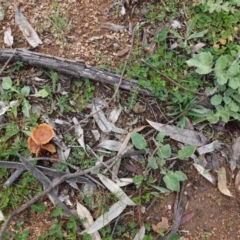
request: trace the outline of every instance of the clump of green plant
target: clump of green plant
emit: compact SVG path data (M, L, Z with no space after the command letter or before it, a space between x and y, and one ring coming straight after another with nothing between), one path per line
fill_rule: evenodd
M196 54L186 62L191 67L195 67L198 74L205 75L210 75L211 73L211 78L214 78L214 85L218 87L217 91L211 98L211 105L215 106L215 110L210 111L207 116L207 120L213 123L217 123L221 118L224 122L228 122L232 116L232 118L240 120L240 110L239 106L240 100L240 84L239 80L240 74L240 67L238 61L237 62L231 54L219 56L214 62L214 56L209 52L203 52ZM213 91L214 87L205 89L207 93Z
M4 101L9 101L13 100L13 98L17 99L12 105L16 107L12 107L12 108L14 112L14 116L17 116L17 111L16 113L17 107L15 106L21 106L22 113L23 113L26 118L30 117L30 113L29 113L31 106L27 98L29 96L30 92L30 88L31 87L27 86L22 87L14 86L12 81L10 77L3 77L2 83L2 87L5 91L4 92L1 96L0 99Z
M73 93L73 102L74 102L73 106L80 111L84 109L89 102L94 96L95 86L88 80L90 79L84 79L80 81L74 81L72 89Z
M153 185L152 181L148 184L157 190L163 193L170 191L180 191L180 182L186 180L187 176L181 171L175 171L167 169L166 164L171 159L172 153L171 146L168 144L164 144L164 138L165 134L161 131L156 137L155 142L156 140L157 147L154 154L148 161L149 167L154 170L160 170L160 173L164 175L163 180L167 188L168 189ZM131 138L134 146L138 149L141 150L149 151L147 147L147 142L144 137L144 136L138 133L133 133ZM185 146L184 148L178 151L176 159L183 160L187 159L195 152L196 148L193 146ZM139 175L133 178L137 188L141 187L144 180L149 182L148 178L141 175Z
M68 43L66 37L66 36L71 28L72 23L71 22L67 13L64 15L60 14L59 4L55 2L53 6L55 10L55 11L54 15L50 16L48 16L48 18L51 23L51 29L55 38L59 40L61 43L63 49L64 47L64 49L68 47Z
M136 104L139 91L139 89L137 88L133 88L135 89L131 90L130 97L128 97L127 101L129 109L133 109L133 108L135 105Z

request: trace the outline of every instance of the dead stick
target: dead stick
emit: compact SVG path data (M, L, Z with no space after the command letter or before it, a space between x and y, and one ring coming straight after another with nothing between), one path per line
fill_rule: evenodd
M34 197L26 203L24 204L19 208L13 211L6 220L2 226L0 232L0 239L2 239L4 232L5 232L8 225L13 218L14 217L19 214L25 210L41 198L43 197L50 192L56 187L63 182L71 178L72 178L87 174L96 170L100 168L104 164L100 163L97 165L88 169L73 173L68 173L64 175L56 181L52 183L49 187L39 194L38 195ZM119 157L120 159L122 155L119 155L112 158L105 162L105 164L109 164L115 162Z

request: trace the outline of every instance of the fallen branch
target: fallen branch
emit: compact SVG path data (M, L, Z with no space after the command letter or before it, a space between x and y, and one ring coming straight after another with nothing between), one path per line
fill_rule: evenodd
M51 69L58 72L75 77L84 77L96 81L112 85L117 85L119 82L120 76L114 73L102 70L98 68L87 65L83 62L75 61L49 55L34 52L24 49L0 49L0 62L7 62L10 58L10 62L14 62L19 61L23 62L23 63L31 66L40 67L47 69ZM137 80L131 79L122 79L121 85L121 89L124 89L129 91L134 88L139 88L138 82ZM146 96L154 96L150 91L146 90L140 88L139 91L142 94Z

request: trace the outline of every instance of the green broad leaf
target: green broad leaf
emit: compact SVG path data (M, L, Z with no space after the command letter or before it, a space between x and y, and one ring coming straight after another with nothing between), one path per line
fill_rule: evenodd
M240 111L239 110L239 106L235 101L231 101L231 103L227 106L229 107L231 111L236 112Z
M209 122L214 124L218 122L220 118L219 116L220 115L211 111L207 116L207 119Z
M225 112L221 112L220 114L223 121L224 122L226 123L229 122L230 118L230 116L227 111L223 111Z
M239 64L236 62L234 63L230 66L230 67L227 72L227 74L234 77L235 76L240 74L239 68Z
M51 90L45 87L46 88L42 89L35 94L34 96L39 97L46 98L48 95L49 97L50 91Z
M236 89L240 87L240 75L239 75L235 77L232 77L230 78L228 83L229 87L233 88L231 89Z
M157 40L157 42L160 42L166 40L167 36L169 32L169 29L165 28L166 29L161 30L158 35Z
M181 238L181 236L179 234L175 233L171 235L169 239L168 237L168 240L180 240Z
M140 187L144 178L142 175L138 175L133 178L133 182L136 186L137 189Z
M198 19L197 17L196 17L192 19L187 22L187 28L186 35L186 39L188 39L188 38L195 27Z
M184 175L186 174L181 171L176 171L172 173L175 175L173 176L176 176L179 181L184 181L188 179L186 175Z
M162 193L168 193L169 191L169 190L163 187L161 187L154 185L150 185L157 190Z
M170 29L169 32L169 33L173 34L173 36L180 39L184 39L184 37L182 37L179 33L175 31Z
M191 157L191 155L195 152L196 148L197 147L191 146L185 146L184 148L178 151L178 158L182 160L187 158Z
M9 140L10 138L19 133L19 129L13 129L15 130L11 130L7 132L4 136L0 138L0 143L3 142L5 142Z
M162 143L164 139L165 135L165 132L159 132L156 137L156 140L160 143Z
M218 94L215 94L215 95L211 97L211 104L214 105L214 106L222 104L221 103L223 98L222 95Z
M54 211L50 214L52 217L56 217L63 216L63 211L61 207L60 206L56 206L55 210L52 210Z
M221 57L220 56L216 62L215 67L214 71L215 69L215 74L217 81L220 85L223 85L227 83L229 76L227 73L227 70L226 70L229 64L229 61L227 57L223 55Z
M219 85L223 85L226 84L229 78L229 77L226 72L227 71L223 72L217 71L219 72L215 72L215 74L217 81Z
M24 99L22 103L22 111L25 117L29 118L30 116L30 112L29 112L31 108L31 106L28 100Z
M37 203L32 205L31 204L31 209L34 211L38 213L41 213L45 211L45 206L41 203Z
M178 179L172 172L168 172L163 178L164 183L165 183L167 188L172 191L179 191L180 189L180 184Z
M220 71L224 70L228 67L229 63L229 61L227 57L223 55L217 59L215 66L215 71Z
M171 148L169 144L165 144L167 145L164 145L158 149L157 154L159 157L159 158L164 159L170 158L172 153L171 152Z
M223 100L225 104L229 104L232 100L229 96L225 96L224 95Z
M28 96L30 92L30 87L28 86L24 86L21 90L21 94L24 96Z
M193 39L196 38L203 37L208 31L208 29L200 32L195 32L188 37L187 40Z
M158 168L158 164L157 163L156 158L152 157L151 159L150 157L149 164L152 169L157 169Z
M3 77L2 80L2 86L4 90L8 90L11 89L12 85L12 81L10 77Z
M193 56L194 57L185 62L191 67L196 67L196 72L199 74L207 74L211 72L212 70L213 61L213 57L211 53L209 52L202 52L198 54L196 54Z
M137 149L141 150L146 148L147 147L147 143L144 137L142 137L144 136L138 133L133 133L131 137L133 144Z
M216 11L217 12L225 11L228 12L232 9L231 8L229 5L229 2L224 2L223 4L223 0L207 0L206 2L208 7L209 7L208 11L210 12L208 13L212 13Z

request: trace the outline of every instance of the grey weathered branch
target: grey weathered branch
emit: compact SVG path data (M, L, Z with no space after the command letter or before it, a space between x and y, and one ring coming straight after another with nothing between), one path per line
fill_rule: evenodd
M83 62L75 61L62 58L30 51L25 49L0 49L0 62L6 62L11 58L10 62L20 61L27 65L45 68L46 69L51 69L60 73L68 75L75 77L83 77L91 79L100 82L112 85L118 84L120 76L114 73L102 70L98 68L87 65ZM139 92L145 95L150 96L154 96L149 90L141 89L136 80L132 79L123 79L121 86L121 88L129 91L134 88L139 88Z

